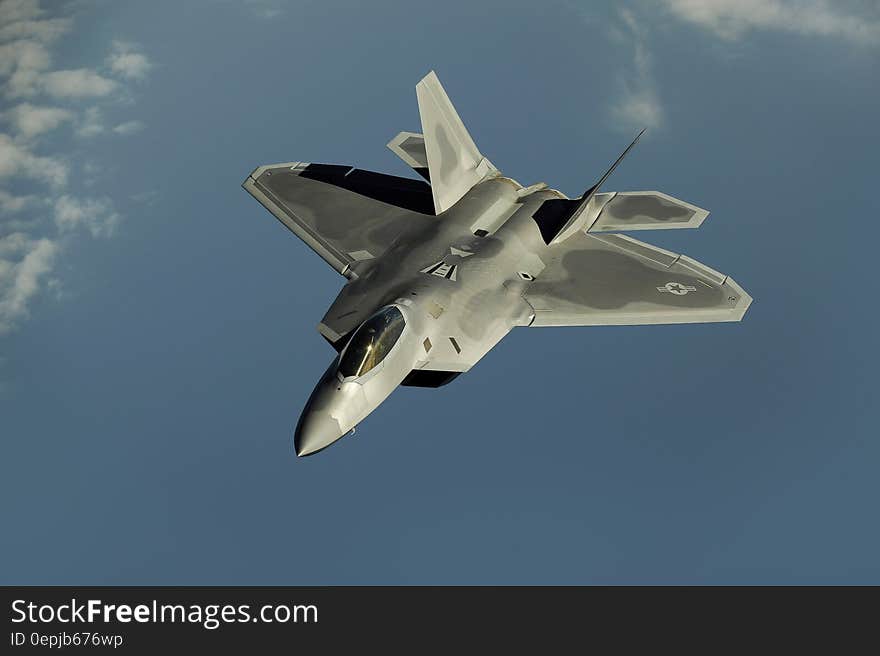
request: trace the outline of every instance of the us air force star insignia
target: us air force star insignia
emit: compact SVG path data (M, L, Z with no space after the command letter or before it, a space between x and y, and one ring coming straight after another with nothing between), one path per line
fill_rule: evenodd
M656 288L660 292L666 292L678 295L685 295L690 292L696 291L696 287L684 285L677 282L669 282L662 286Z

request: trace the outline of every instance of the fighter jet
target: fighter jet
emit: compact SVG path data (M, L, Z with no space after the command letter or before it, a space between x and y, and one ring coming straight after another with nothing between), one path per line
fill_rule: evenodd
M709 212L658 191L601 192L601 186L639 138L641 133L605 173L579 197L571 198L542 182L525 186L502 174L478 149L433 71L416 85L422 133L400 132L386 146L415 171L422 180L362 170L345 165L292 162L259 166L244 180L243 187L347 281L316 328L338 352L306 403L293 437L297 456L315 454L348 434L399 386L440 387L470 369L514 327L629 325L740 321L753 299L730 278L690 258L641 242L620 232L699 227Z

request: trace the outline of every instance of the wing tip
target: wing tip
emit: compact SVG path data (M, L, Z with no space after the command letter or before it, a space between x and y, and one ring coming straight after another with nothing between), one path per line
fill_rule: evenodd
M428 73L421 78L417 84L417 85L425 85L435 83L440 84L439 79L434 69L431 69Z
M736 295L735 304L730 310L731 314L731 321L738 322L742 320L753 302L753 297L744 290L736 281L729 277L724 280L724 286L728 287L734 291L729 297Z
M261 165L254 169L244 181L243 185L247 183L249 180L256 181L267 171L282 168L288 168L291 170L304 169L310 164L308 162L286 162L262 165Z

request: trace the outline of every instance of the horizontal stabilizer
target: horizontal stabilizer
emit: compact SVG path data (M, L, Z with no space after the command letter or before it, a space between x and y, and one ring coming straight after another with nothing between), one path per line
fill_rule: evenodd
M637 191L635 192L618 192L606 203L602 207L595 221L586 229L589 232L664 229L679 228L698 228L708 215L708 211L658 191Z
M387 144L387 147L409 166L426 180L430 180L427 155L425 148L425 144L423 135L417 133L402 131Z

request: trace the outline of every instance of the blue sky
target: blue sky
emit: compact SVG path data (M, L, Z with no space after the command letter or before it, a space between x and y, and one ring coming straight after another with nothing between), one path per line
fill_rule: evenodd
M44 2L0 1L0 438L0 582L42 584L695 583L880 583L880 536L876 388L878 304L871 298L878 229L880 12L869 2L680 0L653 2L371 2ZM239 187L258 164L293 160L338 163L404 175L407 169L383 145L400 130L419 130L414 84L435 69L483 153L523 185L544 180L573 196L592 183L642 126L649 131L605 187L620 190L659 189L713 211L701 229L640 236L730 274L756 299L742 324L515 330L469 373L441 390L400 389L349 438L316 457L298 460L292 455L292 430L306 397L334 354L314 328L343 281Z

